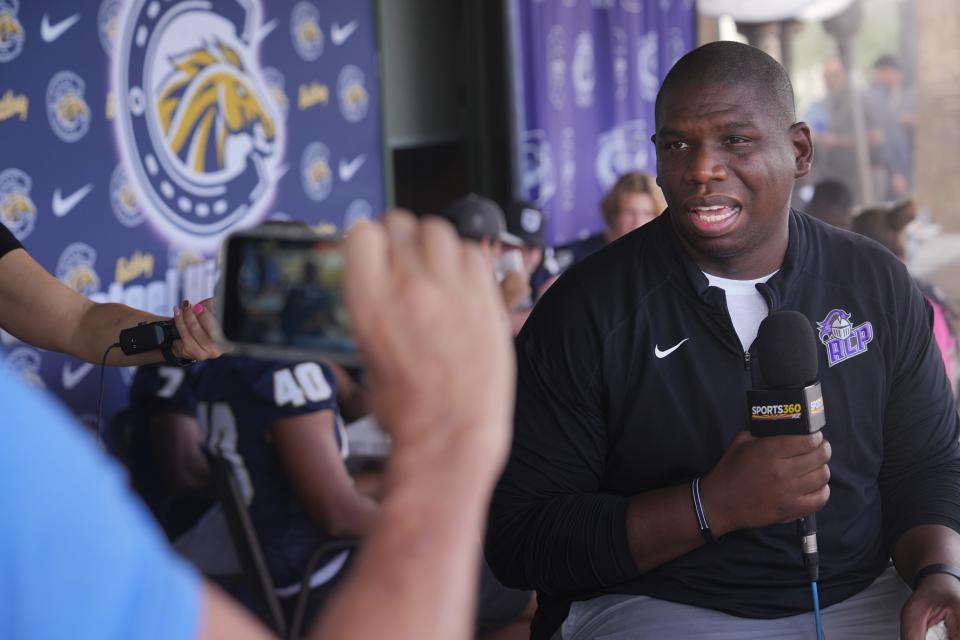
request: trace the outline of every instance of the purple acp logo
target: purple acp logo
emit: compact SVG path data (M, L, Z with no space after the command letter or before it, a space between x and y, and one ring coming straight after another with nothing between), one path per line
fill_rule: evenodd
M868 345L874 338L873 325L868 321L856 326L851 323L852 314L840 309L833 309L827 315L825 319L817 324L820 340L826 348L828 364L830 367L867 351Z

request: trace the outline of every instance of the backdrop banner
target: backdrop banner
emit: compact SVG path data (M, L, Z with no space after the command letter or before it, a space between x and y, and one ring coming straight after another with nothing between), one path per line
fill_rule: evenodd
M212 295L217 275L216 252L225 234L272 217L342 227L380 212L385 205L378 61L373 0L78 0L74 2L0 0L0 218L42 265L68 286L96 301L120 302L167 317L181 299L197 301ZM56 394L86 422L94 419L98 385L95 366L58 354L42 352L2 334L5 358L14 369ZM132 369L106 370L105 417L124 406Z
M695 12L694 0L512 0L514 91L516 99L514 123L520 171L519 195L543 206L547 218L546 241L554 246L580 239L600 230L604 226L599 212L599 201L620 174L634 169L655 173L655 155L650 139L654 124L654 100L661 80L676 60L695 45Z

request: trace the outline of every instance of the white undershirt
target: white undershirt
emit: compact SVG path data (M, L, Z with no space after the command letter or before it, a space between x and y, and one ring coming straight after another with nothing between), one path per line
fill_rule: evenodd
M724 290L728 309L733 325L743 347L744 351L748 351L750 346L757 336L759 325L769 312L767 303L755 286L760 283L764 283L774 275L776 271L760 278L751 280L735 280L718 277L710 274L704 273L710 285Z

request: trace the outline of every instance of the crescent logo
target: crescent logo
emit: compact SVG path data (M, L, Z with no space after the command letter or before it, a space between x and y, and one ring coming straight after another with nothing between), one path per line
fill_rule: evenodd
M522 141L522 185L523 191L530 200L542 207L552 199L557 189L557 179L555 167L552 156L552 146L544 130L538 129L525 132Z
M37 215L37 209L30 195L32 180L26 173L18 169L11 168L0 172L0 220L14 235L19 240L23 240L33 231Z
M655 30L639 37L637 52L637 71L641 95L644 100L651 101L655 99L659 84L659 35Z
M18 0L0 0L0 63L8 62L16 58L22 51L26 37L24 29L17 16L19 5Z
M595 166L597 179L605 189L609 189L620 175L635 170L645 170L651 150L645 120L632 120L615 127L600 135L597 142L598 148Z
M306 61L314 61L322 55L324 48L324 34L320 24L320 12L314 5L308 2L298 2L294 7L291 13L290 29L293 45L299 55Z
M260 5L252 0L211 0L201 3L162 3L135 0L123 11L112 78L118 106L115 128L125 170L146 218L171 240L212 249L232 227L260 220L272 200L280 169L286 134L282 116L257 61L257 32L261 24Z
M6 362L7 367L19 375L24 381L33 386L39 388L45 388L45 384L40 374L42 359L40 352L28 347L19 347L14 349L7 355Z
M110 200L112 209L118 221L126 227L132 228L140 225L144 220L144 215L140 207L131 183L127 176L122 164L118 164L115 168L110 180Z
M311 142L305 149L301 158L301 181L305 194L313 201L320 202L328 198L333 186L333 172L330 165L330 152L328 147L320 142Z
M56 277L70 288L85 296L89 296L99 291L100 287L100 279L94 268L97 255L95 249L84 243L76 242L69 245L62 253L57 263L56 270Z
M117 37L118 25L122 8L122 0L102 0L97 17L98 33L102 47L107 54L112 54Z
M90 108L85 99L85 83L81 77L70 71L64 70L55 74L48 84L46 96L47 114L53 132L61 139L66 142L75 142L81 139L87 132L91 123L92 113Z

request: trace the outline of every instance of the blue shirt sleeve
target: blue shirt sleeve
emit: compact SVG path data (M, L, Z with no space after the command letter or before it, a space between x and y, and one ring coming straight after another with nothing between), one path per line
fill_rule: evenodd
M97 449L91 436L77 425L52 399L20 382L10 371L0 367L0 403L4 408L4 419L0 425L0 603L0 638L103 640L135 638L173 640L193 638L198 634L201 590L198 576L172 552L143 507L128 490L123 472Z

